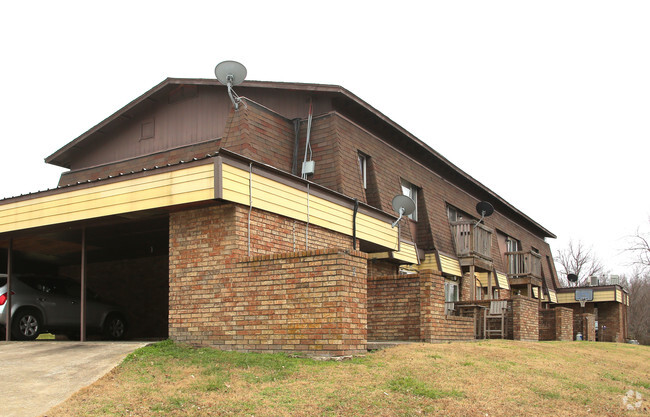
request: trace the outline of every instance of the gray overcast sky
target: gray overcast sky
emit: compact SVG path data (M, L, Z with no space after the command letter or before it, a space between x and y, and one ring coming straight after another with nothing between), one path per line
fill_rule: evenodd
M0 117L0 198L55 187L61 169L45 165L43 159L167 77L212 78L215 64L230 58L245 63L251 80L307 82L342 85L379 110L558 236L549 242L554 251L566 246L570 237L591 246L615 274L629 272L626 237L649 227L650 195L647 183L650 125L650 1L458 1L444 2L330 1L326 2L252 1L37 1L4 3L0 6L1 76L3 83Z

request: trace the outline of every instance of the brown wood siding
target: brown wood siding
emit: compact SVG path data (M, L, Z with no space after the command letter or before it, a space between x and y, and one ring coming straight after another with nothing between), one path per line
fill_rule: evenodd
M474 213L476 205L480 200L442 178L433 172L436 167L425 167L344 117L335 112L318 123L328 123L336 130L338 139L329 139L334 143L338 143L340 157L331 156L332 166L317 163L315 181L319 182L321 178L328 178L327 186L332 187L336 183L337 191L365 202L367 193L376 193L382 210L392 213L391 202L394 196L401 193L400 179L404 179L419 187L419 219L417 223L417 244L420 249L430 249L435 246L439 250L445 253L455 254L455 249L447 216L446 205L450 204L467 213ZM549 245L540 237L498 212L484 220L487 227L503 232L520 240L522 244L522 250L530 251L532 247L537 248L543 257L553 257ZM376 185L376 190L363 190L356 157L359 150L368 156L372 162ZM492 255L495 267L502 272L507 272L498 241L497 233L492 234ZM554 281L555 273L547 262L542 262L543 274L550 288L556 288ZM340 172L321 172L336 167L336 158L340 158ZM402 227L402 238L411 239L408 227ZM317 143L320 139L319 133L312 132L312 140ZM499 161L485 161L492 164ZM320 157L315 151L314 158Z
M194 96L169 99L173 94L163 96L155 102L149 101L138 107L138 112L122 118L85 143L71 165L72 171L155 153L178 147L202 142L223 136L231 107L231 102L224 88L212 86L199 86ZM265 106L287 119L307 117L311 93L287 91L280 94L276 91L256 88L241 88L241 95ZM332 106L328 95L322 95L313 100L314 114L326 113L331 110ZM142 122L146 120L154 120L154 137L149 139L141 139Z

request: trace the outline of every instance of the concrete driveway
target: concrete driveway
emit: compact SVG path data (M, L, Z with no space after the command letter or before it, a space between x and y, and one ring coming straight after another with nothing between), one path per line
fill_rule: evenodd
M54 406L64 401L80 389L93 383L120 363L131 352L148 344L148 342L93 342L38 341L34 342L0 342L0 399L1 415L8 417L29 417L42 415Z

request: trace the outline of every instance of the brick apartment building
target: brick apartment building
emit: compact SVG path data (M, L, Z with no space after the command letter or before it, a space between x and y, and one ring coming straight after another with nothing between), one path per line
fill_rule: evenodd
M619 286L593 288L595 297L582 309L569 289L561 289L547 241L553 234L352 93L338 86L250 81L236 87L242 101L236 111L224 86L214 80L168 78L47 158L45 162L67 168L55 189L0 200L0 247L9 255L0 257L0 271L58 274L80 279L101 296L122 305L128 314L131 338L170 338L180 342L246 351L292 351L329 355L360 354L371 342L472 340L481 336L487 322L481 320L493 300L505 300L505 337L521 340L572 340L579 329L587 338L595 336L595 320L608 325L600 340L623 341L626 336L626 292ZM416 202L416 210L392 228L397 216L391 205L394 195L406 194ZM476 204L487 200L496 210L477 226ZM301 170L304 159L314 161L314 172L303 179Z

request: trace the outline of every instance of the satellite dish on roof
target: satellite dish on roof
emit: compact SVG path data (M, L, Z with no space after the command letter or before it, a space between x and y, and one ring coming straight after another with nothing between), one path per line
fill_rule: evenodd
M228 87L228 93L235 108L237 111L240 100L240 98L233 92L232 87L240 84L245 80L247 73L245 66L238 62L229 60L219 63L214 70L217 80Z
M578 280L578 275L571 273L567 275L567 278L569 282L576 283Z
M395 211L399 213L399 217L392 225L393 228L397 225L404 215L408 216L414 212L416 206L414 201L409 197L405 195L398 195L393 198L392 202L392 206Z
M476 209L477 213L481 215L481 219L476 223L474 227L476 228L481 221L486 217L488 217L494 213L494 208L489 202L485 201L481 201L476 205Z

